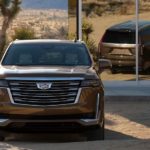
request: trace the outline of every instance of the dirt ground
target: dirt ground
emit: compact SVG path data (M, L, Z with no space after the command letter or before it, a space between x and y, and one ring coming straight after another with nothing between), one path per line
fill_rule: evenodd
M112 150L116 149L123 150L127 149L130 150L139 150L141 149L146 150L150 150L150 116L149 118L150 110L150 102L148 96L147 99L142 98L137 100L131 97L129 99L124 97L124 99L114 97L112 100L112 97L108 97L105 104L106 132L105 141L87 141L85 137L81 134L24 134L14 134L10 135L4 143L0 143L0 150L38 150L47 150L45 149L62 150L70 149L73 150L93 150L100 149L101 146L103 150Z

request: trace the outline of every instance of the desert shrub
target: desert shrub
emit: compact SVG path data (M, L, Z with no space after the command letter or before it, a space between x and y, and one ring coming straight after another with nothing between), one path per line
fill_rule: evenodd
M67 38L69 40L75 40L76 38L76 34L74 33L68 33Z
M85 11L86 17L88 17L93 11L95 7L95 4L94 3L90 3L86 6Z
M93 25L88 21L84 19L83 18L82 29L82 34L83 32L82 37L82 39L86 44L92 55L95 62L97 61L98 56L97 51L97 47L95 42L90 36L90 35L94 30ZM69 35L68 33L68 39L71 39L72 40L76 38L76 35L74 33L70 33Z
M92 15L90 14L101 16L102 14L105 10L105 6L97 3L98 2L89 2L91 3L87 3L83 5L83 10L85 13L86 17L88 17Z
M91 38L90 39L90 34L94 31L93 26L90 22L83 20L82 28L83 36L83 40L86 44L90 51L93 56L94 61L97 61L98 56L97 53L97 47L94 40Z
M97 16L101 16L107 14L116 14L127 15L134 14L135 8L134 9L135 5L135 0L92 0L94 1L90 0L92 1L87 1L83 3L83 11L85 12L85 16L88 17L95 17L97 14ZM146 3L144 6L142 6L141 4L147 2L149 2L150 0L139 0L139 4L142 8L143 11L143 7L145 7L146 4L146 6L147 8L145 9L149 8L149 7Z
M94 62L97 62L98 58L98 54L97 47L94 40L91 38L89 39L86 41L85 41L87 46L89 49L91 54L92 54Z
M16 28L15 31L14 35L12 37L13 40L17 39L21 40L30 39L35 39L35 35L34 30L28 27L18 27L20 28Z
M51 29L48 31L44 31L41 36L40 38L43 39L57 39L58 37L58 35L56 31L52 31Z
M127 9L127 5L123 5L120 10L120 14L123 15L127 14L128 10Z
M85 39L87 41L89 38L90 34L94 31L93 26L92 24L84 19L83 20L82 29L83 35L83 39Z
M68 35L68 28L65 26L63 26L59 28L58 31L58 36L62 39L66 39Z
M99 6L95 7L94 12L96 15L101 16L102 16L103 12L104 14L105 8L103 7L97 7Z
M126 1L122 6L120 10L120 14L122 15L126 15L133 14L135 10L134 7L135 7L135 3L132 1Z
M68 30L67 26L56 27L58 28L54 29L53 29L49 26L47 26L42 29L42 34L40 38L45 39L67 39L68 37Z

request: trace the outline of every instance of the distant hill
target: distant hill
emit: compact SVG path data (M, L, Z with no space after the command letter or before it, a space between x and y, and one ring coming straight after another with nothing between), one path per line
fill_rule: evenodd
M27 9L66 9L64 10L68 9L68 0L22 0L22 5L21 3L22 8Z

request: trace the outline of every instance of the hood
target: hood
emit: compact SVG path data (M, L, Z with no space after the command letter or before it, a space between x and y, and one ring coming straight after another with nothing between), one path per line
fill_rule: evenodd
M67 67L63 67L65 66L59 67L53 67L43 66L39 67L39 66L34 67L24 66L1 66L0 69L0 78L18 77L74 77L91 78L96 78L96 74L94 69L87 66L79 66L73 67L75 66Z

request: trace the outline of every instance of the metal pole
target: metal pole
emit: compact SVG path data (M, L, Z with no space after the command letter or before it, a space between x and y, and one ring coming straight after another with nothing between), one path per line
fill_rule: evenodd
M139 32L138 31L139 27L138 22L139 24L139 0L136 0L136 80L138 83L139 79Z
M78 10L77 15L77 38L78 40L82 40L82 0L77 0L77 12Z

